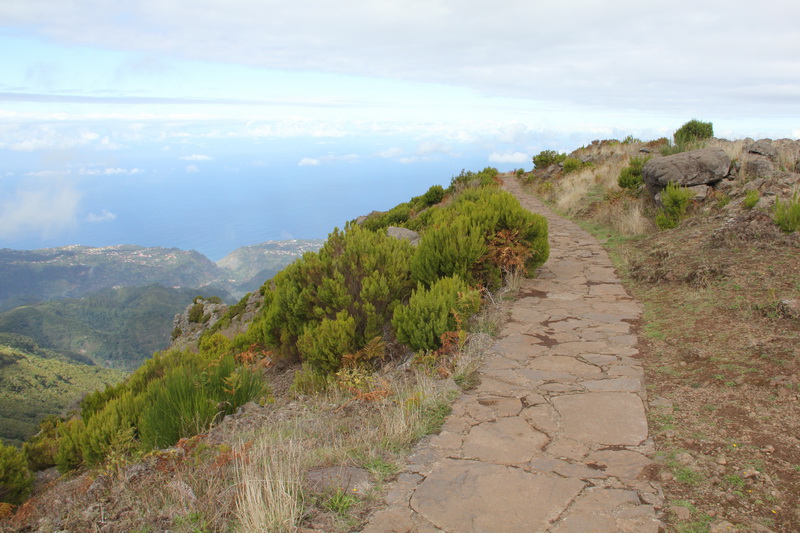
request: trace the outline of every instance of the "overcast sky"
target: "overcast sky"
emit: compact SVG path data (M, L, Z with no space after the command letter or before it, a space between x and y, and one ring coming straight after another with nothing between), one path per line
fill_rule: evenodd
M481 154L487 164L530 166L530 156L544 148L571 150L594 138L667 136L691 117L713 122L717 137L800 137L800 1L767 0L762 2L675 0L668 2L547 0L339 0L126 0L0 0L0 152L38 154L49 163L26 172L58 172L48 154L66 150L104 153L147 142L171 145L209 139L308 139L387 138L384 149L369 155L408 164L467 151ZM16 198L38 199L34 190L0 185L0 226L26 217ZM368 155L353 147L351 153L311 151L296 159L297 167L339 163ZM82 168L72 172L148 173L134 163L126 167ZM97 205L91 221L113 220L114 214ZM203 161L184 161L186 172L201 171ZM64 203L77 207L81 198L64 193ZM0 168L0 179L26 171Z

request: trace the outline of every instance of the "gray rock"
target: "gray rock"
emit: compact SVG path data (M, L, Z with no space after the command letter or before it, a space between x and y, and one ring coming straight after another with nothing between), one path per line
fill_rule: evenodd
M773 161L776 161L778 157L778 153L771 139L762 139L745 146L745 149L748 153L761 155L766 157Z
M391 226L387 228L387 235L394 238L399 239L405 239L409 241L412 245L416 245L420 238L419 234L416 232L405 228L399 227L395 227Z
M367 471L361 468L349 466L333 466L335 467L320 468L314 469L309 471L306 476L306 485L312 493L322 493L340 491L347 494L356 493L365 493L371 488L373 484Z
M771 160L766 157L755 156L747 161L745 167L745 171L748 176L757 177L768 177L775 169Z
M706 148L653 159L647 162L643 169L643 178L649 192L654 197L664 189L670 182L687 187L699 185L712 185L726 178L730 174L731 162L730 158L724 150L717 148Z
M695 195L694 199L698 200L702 200L706 198L712 189L712 188L706 185L695 185L688 188L693 191Z

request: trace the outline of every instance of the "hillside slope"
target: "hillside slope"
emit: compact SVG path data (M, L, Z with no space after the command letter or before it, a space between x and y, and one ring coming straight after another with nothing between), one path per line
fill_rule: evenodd
M169 287L202 287L225 276L217 265L196 251L186 251L175 248L148 248L130 245L99 247L73 246L36 250L0 249L0 310L7 310L17 306L46 300L81 297L101 289L119 286L139 286L157 283Z
M19 444L35 433L40 420L47 414L62 415L69 409L77 409L79 400L86 394L122 380L126 374L120 371L81 364L61 357L56 353L40 348L33 340L17 335L0 334L0 437L5 443Z
M154 352L165 348L169 343L174 315L181 312L198 294L199 289L174 289L156 285L142 287L128 287L103 290L82 298L57 300L18 307L0 314L0 332L15 333L31 337L41 346L61 353L73 360L130 371L136 368ZM218 296L219 292L206 290L203 295Z

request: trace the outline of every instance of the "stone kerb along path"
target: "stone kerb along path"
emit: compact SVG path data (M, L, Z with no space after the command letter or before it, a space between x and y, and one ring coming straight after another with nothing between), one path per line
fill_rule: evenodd
M528 208L549 218L551 257L535 279L524 280L509 320L480 370L481 385L459 397L440 434L422 442L386 495L386 507L373 515L364 533L449 532L658 533L660 525L657 514L663 500L659 486L651 480L656 472L644 409L643 373L632 326L642 311L624 290L608 257L595 239L576 225L551 213L533 197L523 193L517 181L509 177L505 186Z

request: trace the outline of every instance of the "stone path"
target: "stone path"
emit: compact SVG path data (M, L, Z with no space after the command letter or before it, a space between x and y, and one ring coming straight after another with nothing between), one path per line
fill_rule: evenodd
M643 374L632 323L639 319L641 309L624 290L607 255L594 238L574 224L551 213L534 198L522 192L516 180L508 179L506 186L528 208L549 217L551 256L536 279L525 280L508 322L481 369L481 385L459 397L440 434L421 443L386 496L386 507L374 515L363 533L450 532L659 533L657 510L662 504L661 490L653 479L657 470L648 456L652 454L644 408Z

